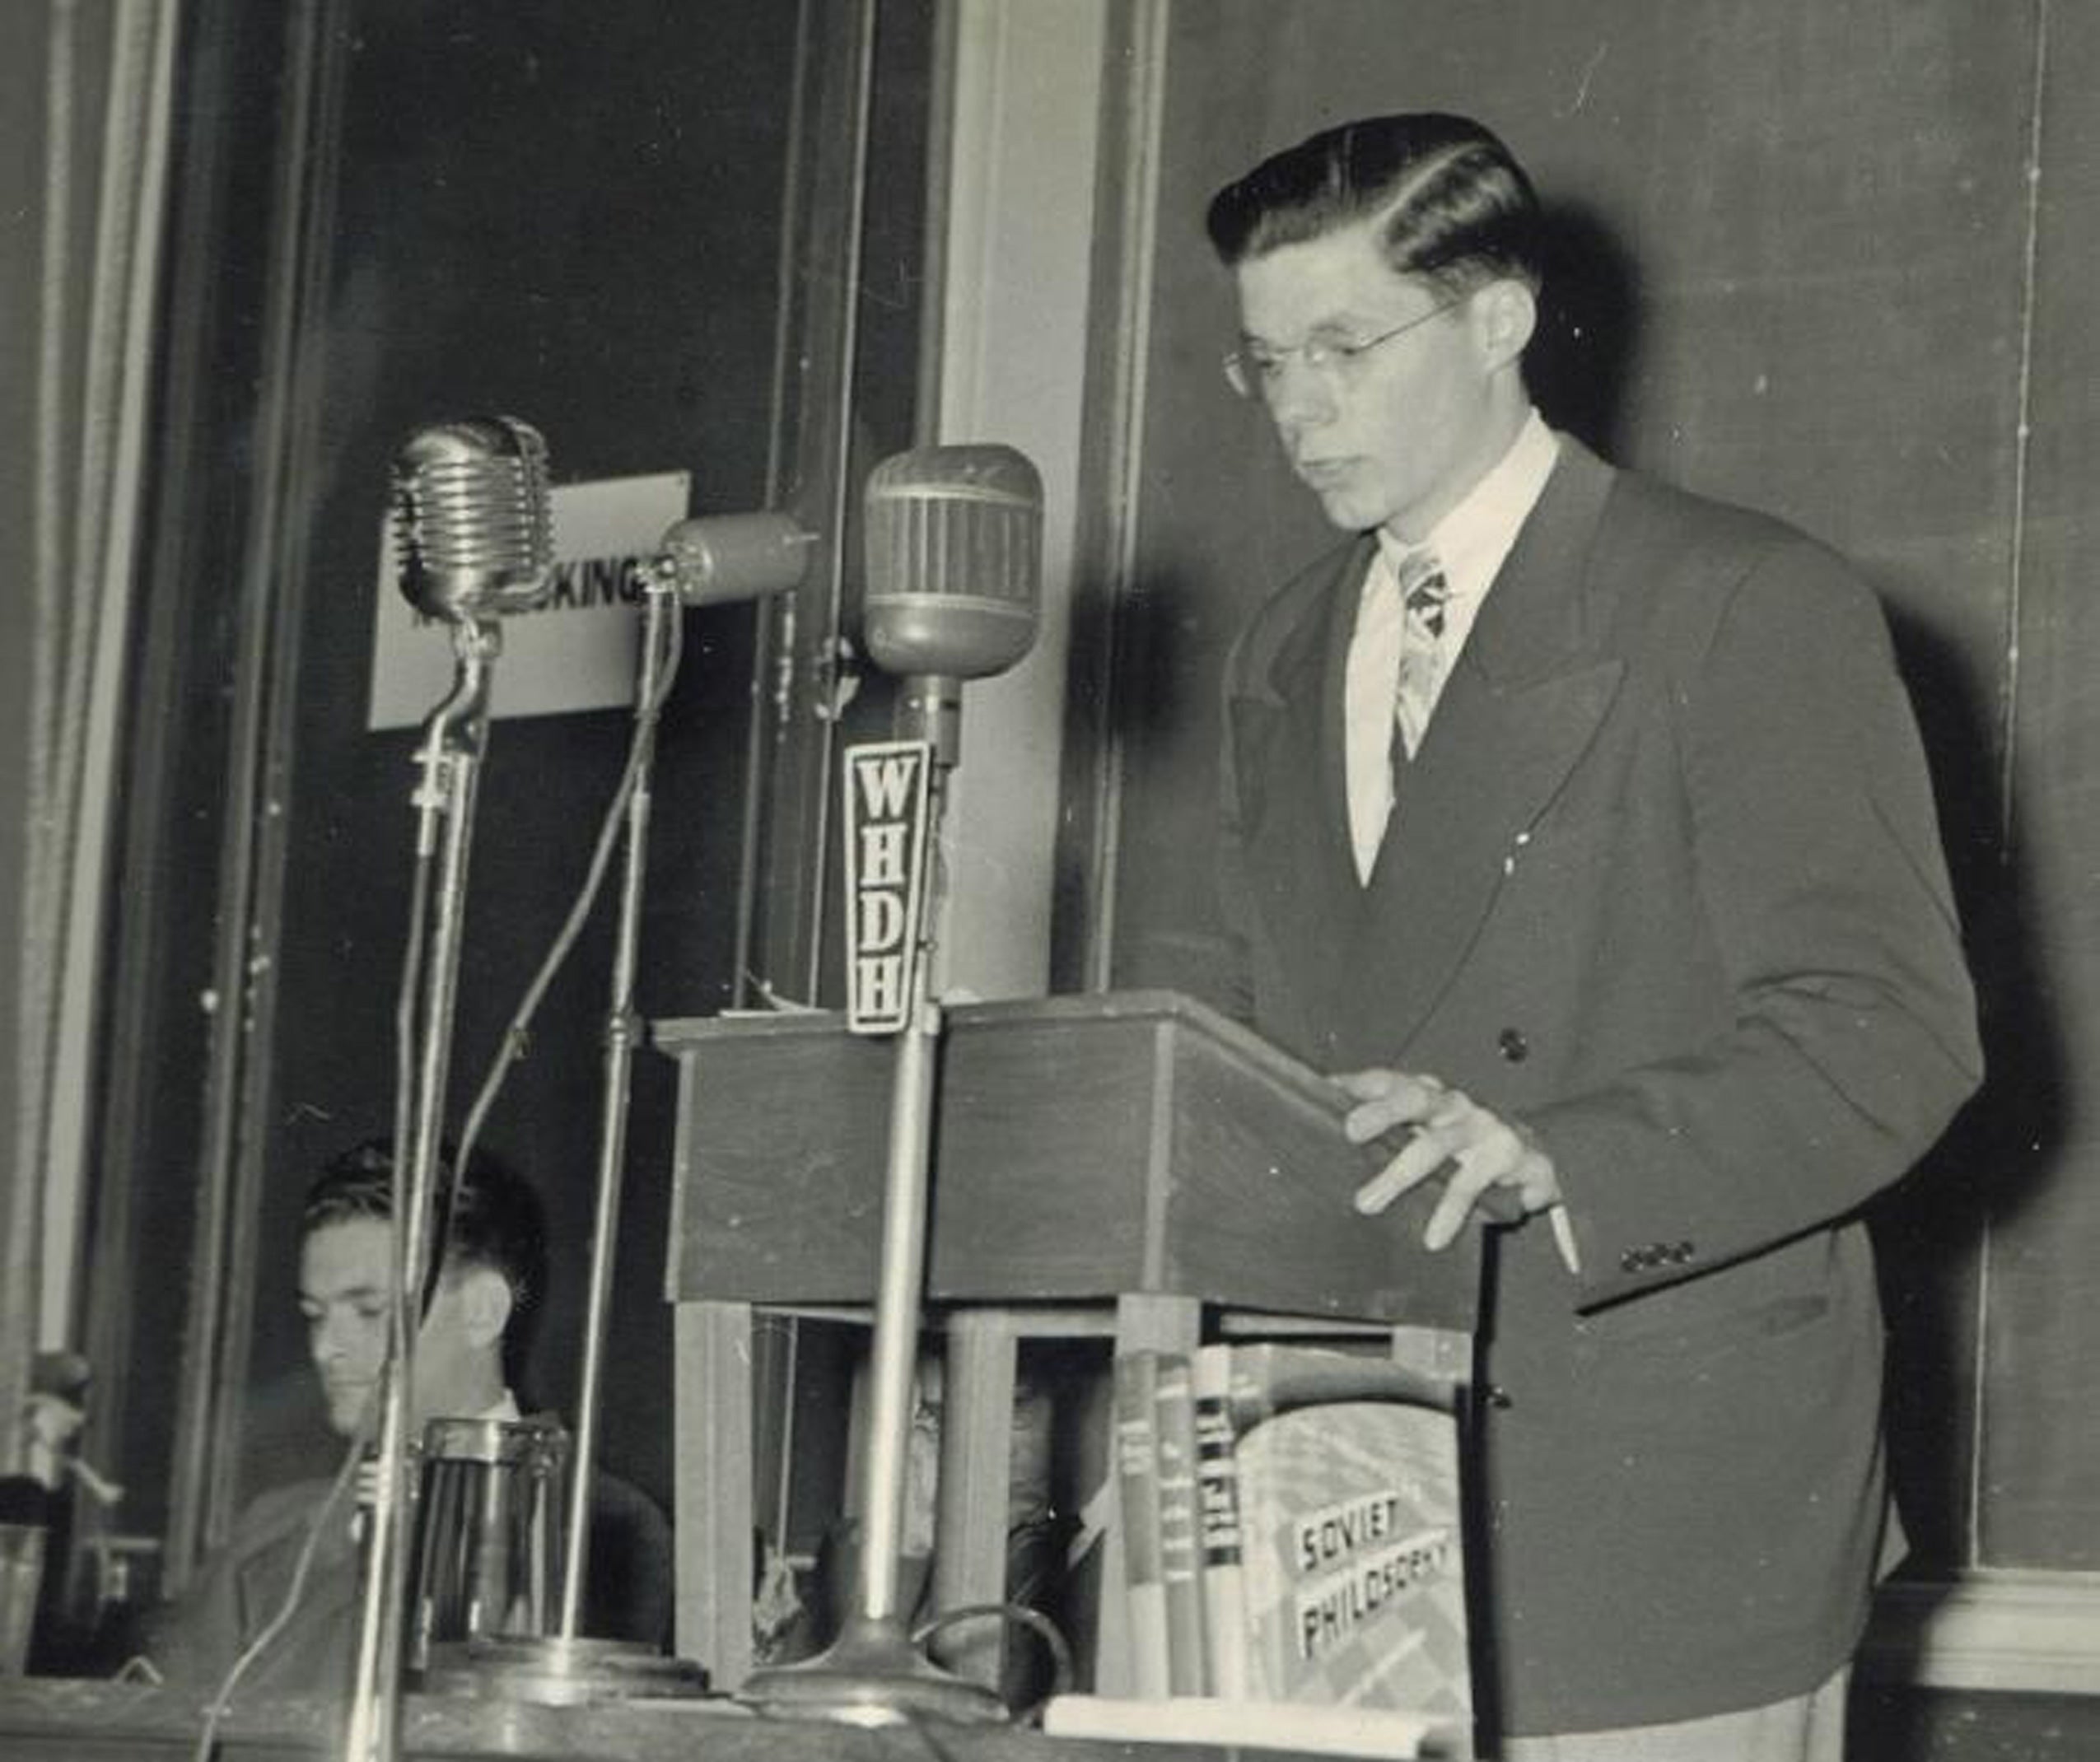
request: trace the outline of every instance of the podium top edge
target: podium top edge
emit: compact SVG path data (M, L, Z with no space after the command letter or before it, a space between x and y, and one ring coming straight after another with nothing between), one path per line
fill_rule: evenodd
M1342 1093L1330 1080L1244 1024L1190 995L1167 989L1076 993L1027 999L954 1004L945 1007L945 1023L951 1031L1085 1022L1169 1022L1192 1028L1319 1112L1340 1115L1346 1105ZM651 1042L671 1056L727 1042L835 1036L845 1032L845 1014L836 1010L795 1010L655 1019L650 1024Z
M964 1027L1048 1020L1133 1019L1158 1015L1185 1020L1209 1030L1247 1032L1211 1006L1183 993L1168 990L1134 990L1066 994L1032 998L948 1003L942 1011L950 1027ZM712 1016L659 1018L650 1024L654 1042L665 1047L730 1037L834 1032L844 1028L845 1013L836 1009L724 1012Z

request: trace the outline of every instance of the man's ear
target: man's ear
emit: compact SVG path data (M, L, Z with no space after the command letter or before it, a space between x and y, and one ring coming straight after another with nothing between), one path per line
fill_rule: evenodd
M469 1266L460 1277L458 1289L459 1315L466 1338L474 1345L484 1347L499 1344L507 1327L514 1304L514 1295L507 1279L492 1267Z
M1523 282L1505 278L1491 282L1480 290L1473 301L1477 330L1490 371L1519 361L1538 327L1537 302L1532 290Z

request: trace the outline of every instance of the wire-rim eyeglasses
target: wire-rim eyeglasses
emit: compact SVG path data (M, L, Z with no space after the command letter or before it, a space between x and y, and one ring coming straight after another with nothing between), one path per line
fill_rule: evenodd
M1372 352L1454 309L1467 297L1460 294L1372 337L1360 339L1314 337L1298 345L1282 347L1248 345L1225 353L1220 366L1228 385L1241 399L1265 398L1277 383L1285 363L1294 356L1301 359L1307 367L1322 374L1344 377L1355 370Z

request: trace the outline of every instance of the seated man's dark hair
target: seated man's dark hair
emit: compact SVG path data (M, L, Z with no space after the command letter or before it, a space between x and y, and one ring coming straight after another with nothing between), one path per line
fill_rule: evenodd
M1273 156L1219 191L1210 203L1206 224L1212 245L1227 268L1368 221L1375 221L1388 266L1397 273L1418 277L1456 296L1497 278L1520 281L1537 291L1542 282L1542 231L1536 196L1525 174L1499 138L1476 121L1454 115L1426 113L1365 119L1328 129Z
M534 1303L544 1284L547 1254L544 1217L538 1196L528 1183L496 1158L478 1149L467 1165L454 1196L446 1239L446 1267L487 1266L500 1273L511 1289L514 1314ZM376 1135L342 1152L329 1161L307 1191L301 1217L301 1239L328 1224L357 1219L389 1219L392 1217L394 1164L390 1139ZM441 1195L450 1185L455 1158L450 1145L441 1150Z

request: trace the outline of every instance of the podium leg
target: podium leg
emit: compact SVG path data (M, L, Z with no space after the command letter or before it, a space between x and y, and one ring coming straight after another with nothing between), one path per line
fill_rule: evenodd
M1468 1332L1408 1325L1395 1325L1389 1329L1389 1356L1396 1362L1461 1388L1472 1382L1473 1336Z
M938 1508L933 1567L934 1607L938 1613L967 1606L1004 1602L1017 1356L1017 1335L1005 1312L993 1308L957 1310L948 1317ZM989 1621L964 1627L940 1644L937 1662L954 1672L996 1689L1003 1648L1000 1627Z
M1143 1293L1120 1294L1116 1300L1114 1350L1118 1354L1144 1349L1190 1353L1201 1343L1202 1305L1200 1298Z
M677 1652L705 1664L715 1690L734 1690L748 1677L753 1666L752 1593L754 1578L754 1403L751 1305L700 1300L674 1307L674 1434L678 1474L674 1496L675 1639Z

